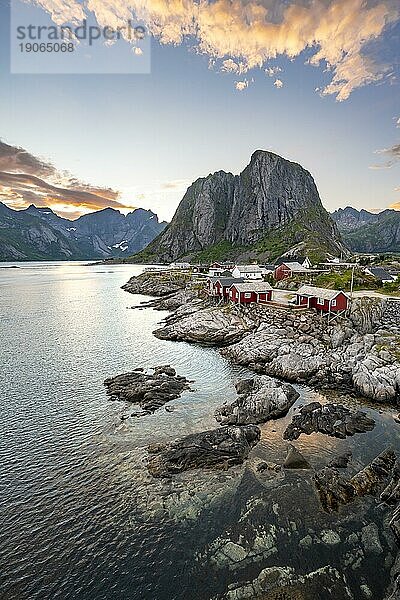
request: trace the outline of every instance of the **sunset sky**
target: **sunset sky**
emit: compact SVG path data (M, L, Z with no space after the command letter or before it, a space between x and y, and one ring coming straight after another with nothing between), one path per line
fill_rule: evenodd
M37 0L37 11L46 10L56 23L77 21L84 15L102 25L114 26L132 16L141 18L152 35L150 74L94 74L24 75L10 74L10 39L9 6L0 8L0 58L0 201L21 209L32 202L49 205L62 214L71 217L107 206L125 209L141 206L156 211L161 219L170 219L187 186L195 179L221 169L237 173L245 167L254 149L267 149L300 163L314 175L324 206L329 210L348 205L371 210L400 207L400 79L399 58L400 36L400 1L396 0L222 0L191 2L184 0L89 0L83 4L74 0Z

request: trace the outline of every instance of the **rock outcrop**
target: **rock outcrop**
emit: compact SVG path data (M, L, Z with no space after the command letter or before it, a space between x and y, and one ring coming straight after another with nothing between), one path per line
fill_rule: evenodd
M190 382L184 377L177 375L175 369L166 364L165 366L156 367L152 373L145 372L141 369L128 373L121 374L107 379L103 382L107 389L107 393L111 400L118 400L136 404L140 407L141 411L138 415L152 413L166 403L179 397L183 391L190 389Z
M373 302L358 301L354 303L352 318L329 326L314 313L300 314L291 311L265 307L263 311L263 318L257 317L259 323L252 332L222 351L223 355L242 365L252 368L259 372L288 381L302 383L324 388L338 388L355 390L361 395L379 402L393 402L400 401L400 329L395 321L387 320L385 316L386 305L376 298ZM396 303L396 307L390 309L400 314L400 303ZM369 312L365 304L370 306Z
M368 417L364 412L360 411L354 412L339 404L328 404L322 405L318 402L313 402L301 408L299 413L293 416L292 421L285 431L283 437L288 440L294 440L299 438L301 434L309 435L313 433L322 433L330 436L344 439L348 436L352 436L358 433L364 433L373 429L375 425L374 420Z
M233 310L229 306L209 308L200 311L196 310L195 312L179 320L175 320L170 324L158 329L153 332L155 336L161 339L180 341L184 341L206 345L222 345L231 344L239 340L247 333L254 329L255 325L254 321L243 313Z
M145 272L133 277L125 284L121 288L132 294L137 294L160 297L169 296L184 289L189 280L186 274L178 272L158 271L160 272Z
M149 472L155 477L164 478L185 471L198 468L209 468L226 469L234 465L242 464L247 457L251 449L259 442L261 434L260 429L253 425L241 426L243 427L233 426L223 427L200 433L192 434L183 438L164 445L154 444L148 448L149 455L148 468Z
M298 165L270 152L258 150L252 156L249 164L239 176L221 171L197 180L189 187L168 227L145 250L134 258L138 261L149 262L169 262L181 257L189 257L207 251L219 251L226 255L239 256L245 249L248 256L252 249L256 255L274 257L299 245L305 251L320 254L346 252L335 224L323 207L314 181L310 173Z
M299 394L291 385L283 383L266 376L256 376L253 378L241 381L236 384L236 389L239 395L237 399L230 404L226 404L219 408L215 413L215 419L223 425L239 425L263 423L269 420L278 418L285 415L293 405L299 397Z

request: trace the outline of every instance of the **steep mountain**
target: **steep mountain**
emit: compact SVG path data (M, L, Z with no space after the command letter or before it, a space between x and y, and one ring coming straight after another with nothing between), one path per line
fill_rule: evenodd
M252 155L249 165L238 175L220 171L195 181L187 190L170 224L144 251L132 257L132 261L152 262L158 261L167 262L181 258L200 260L232 258L271 260L291 250L320 257L330 254L337 255L346 251L336 226L322 205L315 183L310 173L300 166L270 152L258 150Z
M350 249L356 252L371 253L400 252L400 212L393 210L386 210L380 213L376 214L363 210L359 211L350 207L335 211L332 216L342 234L344 241Z
M159 223L157 216L150 211L138 209L125 216L118 211L110 208L85 215L73 221L60 217L49 208L39 208L32 205L24 210L13 210L0 203L0 261L21 260L49 260L100 259L125 256L133 252L138 252L166 227L166 223Z

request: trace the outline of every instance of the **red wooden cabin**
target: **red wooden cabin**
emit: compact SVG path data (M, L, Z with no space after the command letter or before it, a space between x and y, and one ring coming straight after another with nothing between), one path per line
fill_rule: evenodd
M291 277L297 274L301 275L302 274L306 274L311 271L297 262L287 262L281 264L275 268L274 274L274 278L278 281Z
M314 308L323 312L337 312L347 310L350 300L348 295L342 291L321 288L305 285L300 287L296 294L297 298L297 304L301 306L306 306L310 308Z
M272 299L272 287L267 282L253 282L251 283L234 283L230 289L229 297L232 302L240 304L261 303L266 303Z

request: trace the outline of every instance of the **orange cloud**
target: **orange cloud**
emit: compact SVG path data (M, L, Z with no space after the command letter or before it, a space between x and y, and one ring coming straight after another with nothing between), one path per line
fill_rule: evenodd
M50 164L34 156L23 149L8 145L0 141L0 201L4 202L13 208L25 208L31 204L39 206L48 206L55 210L55 206L59 207L58 210L65 215L78 215L109 207L119 209L136 208L119 202L119 192L106 188L102 188L81 182L66 173L60 173Z
M146 24L150 33L163 44L181 45L187 38L194 39L197 51L208 55L212 61L221 60L221 70L245 74L249 69L266 67L270 60L282 56L293 58L310 49L314 52L308 63L315 66L323 63L332 74L331 82L321 91L322 95L335 95L338 101L346 100L354 89L383 79L389 70L389 66L377 64L366 52L367 44L380 36L388 24L396 22L400 16L399 0L308 0L210 0L125 0L88 0L87 9L94 12L100 26L123 27L128 19L134 16ZM54 21L60 23L82 18L83 6L76 0L35 0L52 15Z

